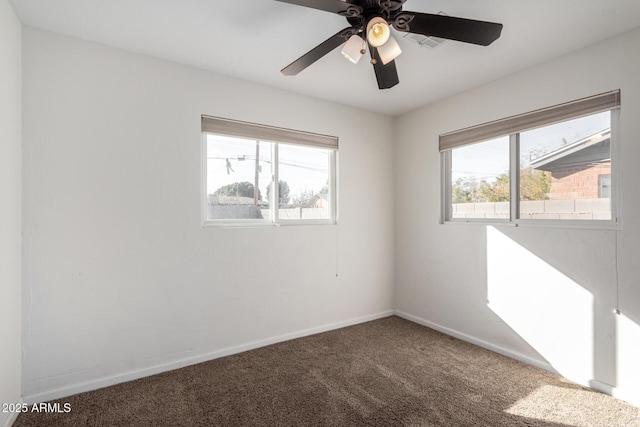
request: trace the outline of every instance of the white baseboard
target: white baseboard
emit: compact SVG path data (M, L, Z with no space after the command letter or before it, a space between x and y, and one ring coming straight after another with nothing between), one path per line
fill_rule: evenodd
M588 381L588 385L587 383L586 386L591 388L602 393L610 395L616 397L616 387L615 387L611 385L594 379Z
M477 338L455 330L427 320L410 314L405 312L396 310L395 314L400 317L413 322L430 328L470 343L508 357L522 362L556 374L558 373L549 363L500 347L483 340Z
M24 396L23 400L28 404L44 402L102 388L137 379L169 371L223 357L247 351L289 340L303 337L358 324L391 316L395 314L394 309L378 313L298 331L237 346L230 347L219 350L168 362L150 367L96 379L51 390Z
M0 427L11 427L13 424L17 419L20 413L16 412L11 412L13 413L8 413L8 418L5 419L0 425ZM14 403L20 404L24 403L23 399L19 399L19 401Z

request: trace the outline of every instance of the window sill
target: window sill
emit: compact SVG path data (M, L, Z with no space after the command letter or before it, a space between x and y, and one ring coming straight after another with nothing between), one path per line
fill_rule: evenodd
M609 221L579 221L531 220L503 221L497 220L491 221L469 219L467 220L448 220L440 223L444 225L475 225L532 228L545 228L568 229L601 230L605 230L618 231L622 230L622 226L621 222Z
M240 222L231 220L229 221L205 221L201 224L201 228L223 229L244 228L277 228L282 226L286 227L291 226L298 226L337 225L337 222L332 220L325 220L321 221L317 220L304 220L284 221L276 223L270 222Z

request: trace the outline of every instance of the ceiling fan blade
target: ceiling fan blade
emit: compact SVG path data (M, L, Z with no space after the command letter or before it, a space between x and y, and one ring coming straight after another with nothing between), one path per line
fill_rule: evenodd
M350 5L350 3L346 3L342 1L338 0L275 0L282 2L302 6L334 13L346 12Z
M396 17L393 25L396 30L453 40L485 46L489 45L500 37L503 26L502 24L441 15L404 11Z
M393 60L384 65L380 58L376 48L369 45L370 57L376 61L373 65L379 89L388 89L398 84L399 80L395 60Z
M349 36L355 32L351 27L347 27L329 38L287 66L281 70L281 73L285 75L296 75L309 66L345 42Z

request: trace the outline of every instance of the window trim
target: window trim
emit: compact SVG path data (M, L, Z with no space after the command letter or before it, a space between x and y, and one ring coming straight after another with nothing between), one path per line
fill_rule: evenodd
M467 223L521 226L590 229L611 229L618 230L622 228L621 214L619 197L622 183L619 168L620 145L619 141L620 99L620 89L598 95L534 111L440 135L439 146L441 157L441 224L463 224ZM520 218L519 188L520 184L519 143L520 133L533 129L575 119L610 110L611 138L611 220L524 219ZM460 218L452 218L451 205L451 189L452 149L482 142L507 135L510 137L509 154L510 203L510 219ZM514 127L520 124L526 127L521 129ZM508 128L509 134L499 133ZM554 111L559 114L559 118L553 115ZM477 137L482 139L470 141Z
M306 132L234 120L202 115L201 120L201 186L200 190L201 208L201 227L206 228L241 228L278 227L282 225L337 225L337 183L338 179L337 162L339 141L336 137ZM207 159L207 135L214 135L227 136L235 138L254 139L261 142L267 142L271 144L272 179L270 185L274 198L270 203L271 219L217 219L213 220L208 218L207 181L208 170ZM315 219L279 219L279 194L274 189L274 183L279 182L279 173L278 144L295 145L326 150L329 152L328 174L329 178L329 218Z

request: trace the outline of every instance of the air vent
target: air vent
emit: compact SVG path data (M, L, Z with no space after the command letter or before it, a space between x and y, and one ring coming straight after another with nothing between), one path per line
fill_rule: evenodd
M421 47L427 47L433 49L437 47L446 40L441 38L430 36L426 36L419 34L407 33L402 37L412 42L417 44ZM444 16L449 16L445 13L441 11L436 14Z
M440 38L434 37L430 37L422 35L416 34L408 33L402 38L404 38L417 44L421 47L428 47L433 49L437 47L446 40Z

